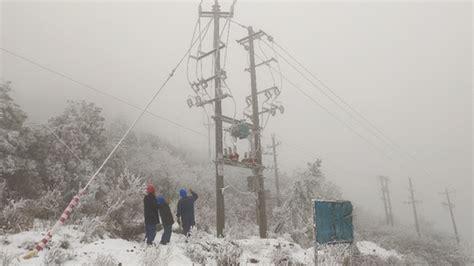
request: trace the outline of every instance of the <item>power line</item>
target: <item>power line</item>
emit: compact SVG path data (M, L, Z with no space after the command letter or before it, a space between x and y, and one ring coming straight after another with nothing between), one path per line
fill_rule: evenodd
M330 160L326 157L322 156L323 157L318 157L317 155L310 152L305 151L304 148L294 143L287 144L290 143L280 137L279 138L286 144L282 146L285 147L292 149L293 151L303 153L309 156L313 159L315 160L320 159L323 161L323 168L325 164L326 165L333 165L331 166L335 169L343 170L344 172L349 174L351 172L346 169L346 168L339 166L341 165L336 165Z
M396 152L402 155L401 159L408 159L407 157L417 162L420 162L416 157L409 153L405 151L394 141L379 129L376 125L366 118L346 101L338 95L307 68L301 63L285 49L282 46L275 42L273 38L269 35L269 40L272 44L272 47L265 41L263 41L266 45L273 49L273 43L279 48L308 73L341 102L345 105L377 132L380 133L377 134L358 119L354 117L354 115L338 103L330 96L318 86L310 79L279 53L274 51L275 54L280 56L285 61L296 71L301 75L315 87L319 90L335 104L351 117L365 129L374 136L381 141L391 149ZM233 20L232 21L233 23L243 28L247 27L246 26ZM429 176L434 175L427 169L423 168L423 171ZM382 136L385 138L380 137L379 134ZM391 157L387 156L391 159Z
M0 50L4 52L38 67L65 79L103 95L110 97L117 101L127 105L138 110L142 111L144 110L140 107L114 95L103 91L69 76L39 63L27 58L12 51L4 48L0 46ZM200 132L179 123L150 111L145 112L149 114L156 118L163 120L176 126L189 131L198 135L205 137L207 137L206 134Z
M332 101L348 114L363 127L373 135L383 142L389 147L403 156L408 157L414 161L419 162L417 158L410 153L404 150L394 141L381 130L377 126L364 116L346 101L341 97L333 90L321 80L299 61L280 45L272 38L271 43L276 45L279 48L286 54L304 70L316 80L333 95L372 128L379 134L376 134L352 115L353 114L349 112L344 108L338 104L328 95L309 79L303 74L298 70L282 56L280 55L287 63L304 77ZM423 170L430 176L434 175L428 170L424 168ZM270 46L264 40L263 42L268 46ZM379 135L380 134L384 139L382 139Z
M279 74L282 76L285 81L286 81L295 88L306 97L309 99L316 105L327 113L341 124L347 128L355 134L370 146L374 148L380 152L383 155L389 159L394 160L390 156L386 154L386 152L379 147L372 143L366 138L363 136L352 127L330 111L325 107L313 98L313 97L303 90L297 85L287 77L280 72ZM274 71L278 71L278 70L271 66L268 67L271 67ZM264 59L256 54L256 55L260 60Z
M273 40L271 41L286 54L304 70L309 74L341 102L345 105L359 117L386 139L387 140L381 140L385 142L388 141L392 145L400 149L402 149L384 133L373 123L362 115L362 114L341 97L334 92L336 91L333 90L322 81L306 67L279 44ZM326 96L332 100L332 98L322 91L318 86L314 84L314 86L324 93ZM346 111L347 113L357 121L359 121L350 113ZM361 123L368 131L372 132L366 127ZM345 110L342 106L341 109ZM265 41L263 42L268 45ZM308 79L311 83L312 82Z
M280 71L276 69L272 66L268 64L268 67L278 73L281 77L295 88L306 97L312 101L316 105L322 109L341 124L347 128L355 134L370 146L375 149L388 159L393 160L395 159L390 156L384 150L379 147L371 142L352 127L330 111L324 106L317 101L287 77ZM230 21L245 29L247 27L233 20ZM262 57L257 54L254 55L262 61L266 61ZM404 166L398 165L402 168ZM282 56L279 53L277 54Z
M332 102L362 126L365 129L374 136L389 147L393 149L390 145L392 145L384 139L382 138L372 130L359 121L354 115L345 108L339 104L336 100L327 93L316 84L301 71L282 55L279 53L275 51L275 53L279 55L279 57L283 59L287 64L297 72L312 85L327 97ZM339 99L345 103L340 97L335 94L332 90L328 89L329 90ZM275 45L281 49L283 49L276 42L272 41ZM264 44L271 48L271 47L266 41L262 41ZM301 64L290 56L293 60L295 60L301 67ZM303 67L306 71L308 71L307 69Z

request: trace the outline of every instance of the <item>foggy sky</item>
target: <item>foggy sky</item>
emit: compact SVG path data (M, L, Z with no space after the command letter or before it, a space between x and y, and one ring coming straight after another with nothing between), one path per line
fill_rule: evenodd
M403 202L408 200L408 176L413 179L422 219L430 221L439 229L451 233L452 229L448 210L440 204L444 200L440 194L446 186L457 191L452 200L456 205L455 213L462 239L472 237L472 3L364 2L257 2L243 1L236 4L235 20L270 34L333 90L391 138L405 151L415 156L419 161L401 159L400 154L385 146L288 67L283 67L282 71L319 102L392 158L388 159L310 101L288 83L284 83L281 98L287 112L272 117L264 131L263 145L269 145L271 132L283 143L279 148L281 168L288 173L317 157L322 158L327 177L343 188L344 197L381 215L383 208L377 175L382 174L391 178L393 212L398 222L413 224L411 208ZM99 2L77 3L51 2L1 2L1 46L139 106L145 104L189 46L199 1L179 2ZM125 117L131 121L138 114L137 110L45 71L5 53L1 53L1 79L12 81L12 95L33 121L43 122L63 109L68 99L93 101L103 108L107 118ZM202 109L187 107L185 100L193 93L187 84L184 64L149 110L206 134ZM228 82L236 99L239 119L250 91L248 73L243 71L247 63L246 52L234 41L245 36L246 31L232 24L227 64ZM138 127L154 133L203 156L207 156L207 139L147 115ZM270 87L267 70L259 70L259 89ZM224 100L224 114L232 116L234 111L232 100ZM223 4L225 9L230 5L228 1Z

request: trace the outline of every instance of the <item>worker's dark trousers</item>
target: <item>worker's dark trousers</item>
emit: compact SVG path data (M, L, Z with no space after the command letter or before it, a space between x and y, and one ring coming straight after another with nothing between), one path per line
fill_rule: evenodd
M146 244L151 245L153 242L155 238L156 234L156 224L145 224Z
M191 234L190 233L192 226L192 225L185 223L182 224L183 230L183 232L186 237L189 237Z
M161 244L166 244L170 242L170 240L172 232L172 225L164 225L163 229L164 228L160 243Z

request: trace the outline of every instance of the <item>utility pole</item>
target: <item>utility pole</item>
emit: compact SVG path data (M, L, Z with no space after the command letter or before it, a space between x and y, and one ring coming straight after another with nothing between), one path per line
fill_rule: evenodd
M223 236L223 231L225 224L225 213L224 198L222 190L224 186L224 178L223 174L224 170L223 153L223 139L222 122L221 118L222 114L222 105L219 96L222 94L221 85L219 74L221 70L220 65L220 49L218 49L220 38L219 33L220 11L220 7L217 0L215 0L213 7L214 23L213 48L215 49L214 58L214 74L216 75L215 82L215 98L219 100L215 100L215 126L216 148L216 220L217 236L219 237Z
M449 192L447 188L444 190L446 191L440 194L445 194L447 199L447 202L444 202L443 204L448 206L450 211L451 218L453 225L455 235L457 243L458 243L459 245L460 241L459 237L455 220L453 212L454 205L451 203L450 199L449 194L453 192Z
M258 167L254 168L254 172L257 179L257 204L259 228L260 238L267 238L267 221L266 212L265 195L263 174L262 163L262 154L260 134L259 109L257 92L256 73L254 46L254 42L255 34L252 27L248 26L248 47L250 64L249 69L251 81L252 118L255 153L255 159Z
M388 203L385 191L384 177L383 176L379 176L381 183L382 199L383 201L385 214L386 220L387 225L391 223L390 222L388 210Z
M273 59L261 62L256 64L255 59L254 40L259 39L263 36L271 37L262 31L254 32L253 27L248 27L248 36L236 41L240 44L249 52L249 67L244 70L250 72L251 86L251 95L247 96L246 99L248 107L252 106L252 114L246 114L252 121L252 136L249 138L252 144L252 156L255 161L254 167L252 167L254 175L256 179L257 207L257 217L259 228L260 238L267 238L267 220L263 172L262 159L261 134L261 130L259 118L260 114L268 113L273 116L275 115L277 110L283 113L285 108L279 103L272 103L266 106L262 104L262 110L259 111L258 95L263 95L267 97L267 101L271 98L280 96L280 90L275 86L259 91L257 90L256 71L256 67L268 65Z
M272 134L272 145L268 147L270 148L271 147L272 149L272 153L274 161L274 166L275 182L277 198L277 206L280 207L281 205L280 191L278 170L277 157L276 147L282 144L280 142L276 143L275 140L275 134Z
M379 176L381 182L382 198L384 204L386 219L387 224L393 226L393 218L391 202L389 189L388 186L389 179L387 177L383 176Z
M213 50L210 52L201 54L196 58L199 60L208 55L213 55L214 69L214 76L208 79L209 80L214 79L215 98L200 104L198 106L205 104L214 102L214 107L215 113L214 117L215 123L215 149L216 157L215 162L216 166L215 170L216 174L216 221L217 237L223 237L223 231L225 223L225 212L223 191L224 185L224 169L223 146L223 130L222 109L222 105L221 101L225 96L222 91L221 84L221 79L225 76L224 72L221 68L220 59L220 49L222 49L220 38L220 27L219 23L221 18L228 18L233 16L233 5L230 12L221 12L218 0L215 0L211 11L202 11L200 5L199 12L199 16L202 17L212 18L214 23L213 42ZM199 82L207 82L207 80Z
M212 122L211 124L209 117L207 123L204 123L204 125L207 129L208 139L208 157L210 163L212 161L212 157L211 142L211 134Z
M222 114L222 105L219 97L222 93L221 88L221 83L219 75L221 70L220 65L220 49L218 49L220 38L219 33L220 11L220 7L217 0L215 0L213 7L214 23L213 48L215 49L214 58L214 74L216 75L215 82L215 98L217 99L215 102L215 126L216 148L216 220L217 236L219 237L223 236L223 231L225 223L225 213L224 198L222 190L224 186L224 178L223 174L224 170L223 153L223 139L222 122L221 118Z
M416 207L416 204L419 202L415 200L414 191L412 183L411 178L409 178L410 192L410 200L407 202L405 203L412 204L413 208L414 217L415 221L416 230L419 237L421 236L418 219Z

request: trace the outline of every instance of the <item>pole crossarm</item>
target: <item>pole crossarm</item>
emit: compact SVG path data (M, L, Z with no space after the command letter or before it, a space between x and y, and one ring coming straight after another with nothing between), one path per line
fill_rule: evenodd
M220 50L226 47L226 45L225 44L221 42L221 45L216 49L214 49L208 52L204 52L206 53L199 51L199 54L201 55L197 56L190 55L190 57L194 59L199 61L199 60L203 59L208 56L213 54L218 50Z
M277 62L277 60L276 59L272 57L272 58L261 62L255 65L257 66L255 66L256 68L263 65L268 65L272 62ZM244 71L248 72L249 70L249 68L245 68Z
M247 122L244 120L240 120L234 119L230 117L223 115L222 115L218 117L217 116L213 116L211 117L215 120L220 120L225 123L229 124L234 125L241 123L245 124L251 128L253 128L253 126L252 124Z
M237 40L237 44L238 43L242 45L243 45L247 43L252 39L252 40L259 39L266 34L261 30L260 30L257 32L252 34L245 37L241 39ZM244 46L247 47L249 46Z
M216 16L216 14L221 18L232 18L233 16L233 12L225 12L221 11L217 12L211 11L200 11L199 14L200 17L206 17L211 18Z

